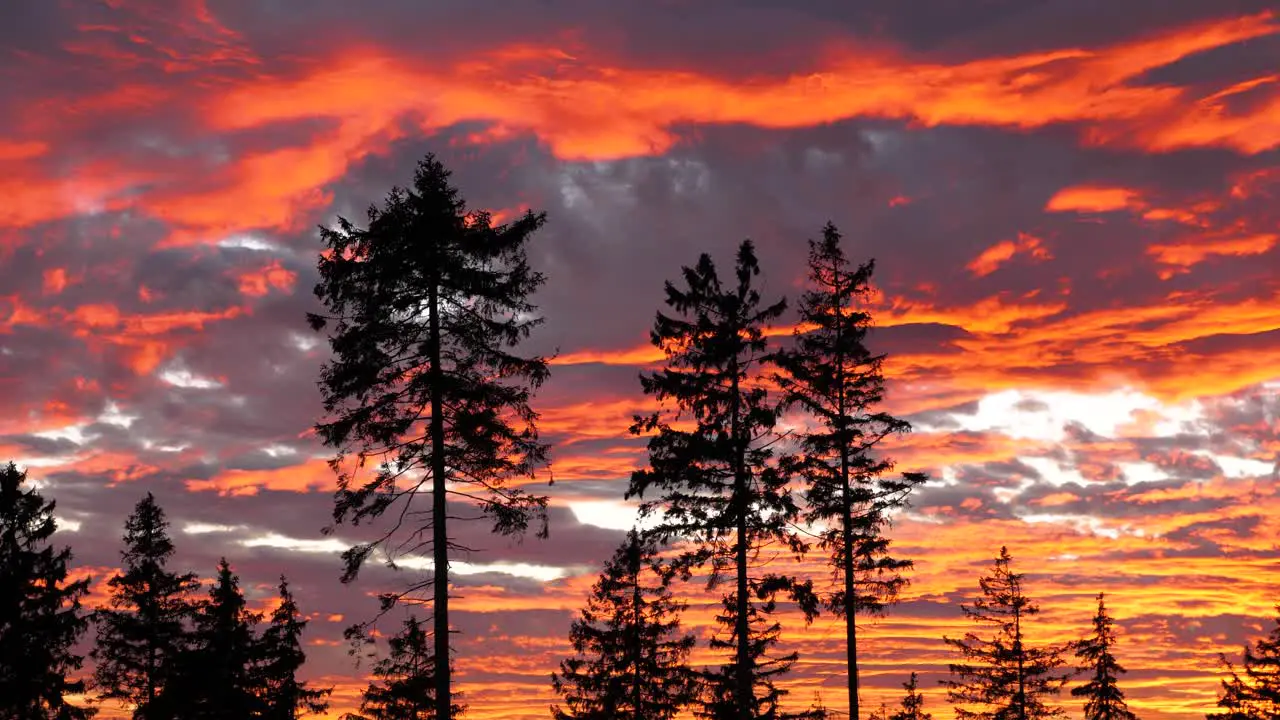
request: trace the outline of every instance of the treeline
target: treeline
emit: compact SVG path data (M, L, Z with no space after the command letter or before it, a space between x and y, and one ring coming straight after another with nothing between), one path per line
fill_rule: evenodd
M818 705L794 711L779 681L801 657L783 641L780 612L796 612L808 622L828 611L843 622L849 715L861 718L858 618L882 614L899 599L913 563L895 553L887 531L926 476L897 470L880 445L912 428L883 410L883 356L867 349L873 262L853 263L844 254L839 231L828 222L820 240L808 243L806 286L791 318L786 299L764 296L760 261L750 240L741 243L726 275L706 253L664 285L666 308L658 312L649 336L666 360L639 383L660 409L634 419L629 431L647 442L647 462L631 476L623 497L639 503L640 520L609 562L569 635L574 651L551 676L557 720L666 720L686 711L711 720L815 720L839 714ZM449 562L465 548L450 531L451 522L487 519L498 536L547 535L548 496L530 491L548 470L549 446L540 436L532 397L549 375L548 359L519 349L544 320L530 298L546 281L527 261L527 244L547 218L531 211L501 226L485 211L469 211L440 163L430 155L419 164L411 188L394 188L361 227L344 218L322 230L316 294L324 310L307 315L313 330L326 332L332 353L318 377L325 415L315 428L338 474L333 521L384 528L343 553L342 582L354 582L365 562L429 556L431 570L382 597L379 612L347 631L357 641L389 610L408 598L430 607L430 626L411 618L398 630L364 698L363 716L374 720L448 718L465 711L452 687ZM148 497L127 524L123 574L112 581L113 606L99 615L94 684L101 695L131 702L147 720L169 717L166 703L188 703L183 717L291 717L323 707L326 692L291 680L290 715L265 715L280 682L302 663L297 608L259 633L225 561L207 599L190 601L196 578L163 570L172 551L159 510ZM1054 700L1077 670L1087 679L1071 692L1084 698L1086 720L1132 720L1118 685L1111 620L1100 597L1092 635L1067 645L1037 645L1028 639L1037 612L1003 548L976 599L962 608L974 631L944 641L958 653L945 689L960 720L1037 720L1063 714ZM45 664L49 691L21 707L51 708L13 717L63 717L49 699L84 689L65 679L81 662L68 649L85 621L76 609L86 586L66 582L66 552L21 585L56 595L40 601L60 610L66 650ZM1226 720L1275 719L1280 708L1280 622L1276 634L1247 652L1242 675L1232 668L1220 702ZM679 587L692 581L723 593L709 649L721 655L718 666L694 668L688 663L697 638L681 629ZM929 716L914 672L900 707L870 712L883 720L922 720ZM831 568L833 583L819 583L794 571L798 560L819 552ZM296 649L267 682L269 637L289 637ZM5 631L5 642L26 643L39 636L32 628ZM41 511L52 533L52 505Z
M332 688L316 688L297 677L305 659L301 638L307 623L282 575L273 609L265 615L249 611L237 577L226 559L221 560L205 594L197 574L169 569L174 550L163 510L149 492L126 520L120 571L106 581L111 594L106 607L89 611L82 606L92 578L70 580L71 550L50 545L56 526L54 501L46 501L12 462L0 468L0 717L4 720L87 720L99 711L94 705L115 700L131 710L135 720L290 720L325 711ZM346 720L417 720L431 706L429 688L433 675L433 660L420 625L411 616L400 633L388 640L389 654L376 664L359 714L346 714ZM81 672L85 660L76 647L91 625L96 628L91 673ZM83 696L89 703L75 704L69 696Z

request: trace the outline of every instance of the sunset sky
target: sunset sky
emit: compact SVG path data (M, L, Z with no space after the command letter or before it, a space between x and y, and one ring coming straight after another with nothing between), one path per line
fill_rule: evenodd
M1045 609L1033 635L1056 641L1084 634L1100 590L1117 618L1130 705L1145 720L1201 717L1217 700L1216 656L1265 631L1280 591L1280 9L1274 0L529 0L10 0L0 15L0 458L16 460L58 505L60 535L103 598L128 511L149 490L169 513L180 566L210 576L220 555L229 557L256 608L266 607L283 571L310 618L307 675L336 686L333 716L352 708L365 680L346 653L341 630L377 609L370 595L398 580L380 570L344 587L337 553L357 536L344 526L328 537L334 481L310 428L322 412L315 380L328 344L307 327L321 226L363 215L433 150L472 205L508 217L529 207L549 214L529 253L549 280L536 298L547 319L527 350L561 353L535 404L554 462L550 539L508 544L480 525L457 529L465 544L486 549L457 565L458 684L473 718L544 718L570 620L633 517L622 497L630 471L644 462L643 441L626 435L632 414L652 408L636 377L662 359L646 342L664 282L706 250L727 269L742 238L757 242L767 296L795 296L802 283L806 244L830 219L844 232L851 257L877 259L874 349L890 353L888 409L912 421L916 432L891 447L900 468L933 476L891 532L902 555L917 562L905 600L884 619L865 622L863 659L870 703L896 702L908 673L920 671L928 710L950 718L939 681L951 656L940 636L964 632L960 610L1003 543ZM787 615L787 644L804 654L788 684L799 707L816 697L843 711L842 626L828 615L809 627ZM686 620L706 632L714 610L695 599ZM817 557L806 569L822 584L829 576Z

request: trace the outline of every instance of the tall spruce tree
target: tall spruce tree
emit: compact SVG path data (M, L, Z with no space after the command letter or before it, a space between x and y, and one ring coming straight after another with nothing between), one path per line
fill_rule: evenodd
M207 599L198 604L194 617L191 648L177 663L177 672L156 703L182 720L242 720L261 717L260 690L254 670L257 641L255 627L261 616L249 611L238 580L225 557L220 562Z
M664 369L641 377L643 390L666 406L663 412L636 420L633 433L657 432L648 440L649 468L634 473L626 497L658 495L641 503L641 516L657 518L653 536L664 542L678 539L689 547L672 560L671 571L688 579L695 568L708 567L710 588L729 577L733 583L720 621L728 631L733 659L711 675L703 712L721 718L727 710L738 720L781 717L773 677L789 668L796 655L767 659L767 649L777 641L764 617L775 610L773 597L787 591L811 618L818 608L810 580L803 583L784 573L760 573L760 552L772 544L800 553L805 547L792 528L799 511L786 476L775 459L777 405L771 402L764 378L769 349L763 327L784 312L785 301L764 305L755 284L760 269L751 241L744 241L737 252L735 282L723 287L712 260L704 253L695 266L683 268L683 288L666 282L666 302L676 314L658 314L650 339L668 355ZM724 686L730 687L731 702L724 699Z
M193 573L177 574L166 567L175 550L167 532L168 522L153 495L149 492L137 505L125 525L122 571L107 582L111 590L110 607L96 612L97 643L91 654L95 662L94 683L101 698L123 701L133 706L134 720L169 720L175 716L152 706L175 670L175 662L188 646L186 623L192 614L191 594L199 585Z
M908 681L903 684L906 694L900 701L900 707L888 716L888 720L932 720L932 715L924 710L924 699L918 688L918 673L912 672Z
M300 639L308 623L301 615L285 577L281 575L279 587L279 603L270 615L268 627L262 632L257 649L257 686L260 692L262 720L294 720L305 715L323 712L328 706L327 699L333 689L312 688L305 682L298 680L297 675L306 659Z
M67 677L81 667L83 659L74 646L89 623L81 611L81 599L88 590L89 579L68 582L68 566L72 556L69 547L55 550L50 542L56 528L54 501L45 501L14 463L0 467L0 717L16 720L80 720L91 717L95 711L70 704L65 696L84 692L84 682Z
M655 581L656 547L633 529L605 567L580 618L571 625L570 638L576 655L561 662L559 673L552 673L553 688L563 696L566 708L552 707L556 720L670 720L697 698L696 678L686 662L695 642L695 636L679 634L679 615L684 605L675 601L665 583Z
M549 374L544 358L518 356L512 351L541 321L528 298L545 280L527 264L525 244L546 218L529 212L509 225L493 226L488 212L469 213L442 164L429 154L418 166L412 189L393 188L382 209L369 208L367 229L340 218L338 230L320 229L327 248L319 262L320 281L314 291L327 308L326 315L307 315L314 330L330 324L333 359L324 366L319 382L328 419L315 427L323 441L338 452L331 463L339 477L333 518L336 522L373 520L394 507L397 519L379 538L346 551L343 582L352 581L371 552L380 547L393 568L396 554L431 550L431 576L400 593L383 596L383 611L407 594L432 587L438 715L446 715L450 706L448 571L451 550L464 549L449 540L447 496L493 519L495 534L520 535L537 519L539 537L546 537L546 499L506 484L509 477L531 476L546 459L546 446L539 439L529 397ZM370 458L377 467L360 472ZM345 462L354 451L356 463Z
M1097 611L1093 619L1094 635L1075 644L1075 654L1080 662L1079 671L1090 679L1084 684L1071 690L1072 697L1086 697L1085 720L1136 720L1136 716L1129 710L1123 693L1117 685L1118 676L1127 671L1116 660L1113 653L1116 639L1112 618L1107 614L1103 594L1099 592Z
M344 714L344 720L436 720L436 667L429 636L415 616L404 621L402 631L388 639L389 655L376 663L372 672L374 679L363 693L360 712ZM465 707L454 703L447 718L454 718L461 714Z
M802 452L794 457L795 471L806 479L807 521L826 528L821 533L821 548L828 552L839 587L827 597L827 606L845 621L846 637L848 705L851 718L858 718L857 614L881 614L887 604L895 602L906 581L902 574L913 563L889 556L889 540L884 533L891 511L906 504L910 491L927 478L920 473L905 473L900 477L886 477L894 462L873 452L886 437L911 431L910 424L876 408L884 396L883 355L872 355L865 343L873 317L859 305L869 293L874 260L853 268L841 248L839 231L829 222L824 228L821 242L809 242L809 289L799 301L799 321L793 349L780 352L778 382L790 406L797 406L817 422L800 433Z
M988 638L971 631L958 639L944 637L944 641L960 652L963 661L949 666L954 679L944 680L950 702L957 704L956 713L959 720L1038 720L1062 716L1061 708L1046 704L1046 698L1058 694L1067 680L1067 674L1059 670L1063 665L1062 648L1050 645L1037 647L1028 644L1026 637L1027 620L1039 613L1039 608L1022 590L1023 575L1012 571L1010 553L1002 546L991 576L979 578L982 594L969 605L961 605L965 616L992 633Z
M1280 720L1280 603L1276 607L1275 626L1266 638L1257 639L1252 647L1246 645L1243 651L1243 667L1239 670L1222 654L1221 661L1230 676L1222 681L1222 688L1218 704L1222 712L1207 715L1212 720Z

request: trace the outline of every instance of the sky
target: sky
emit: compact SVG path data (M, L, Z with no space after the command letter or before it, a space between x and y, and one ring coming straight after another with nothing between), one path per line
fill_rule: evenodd
M328 536L334 481L311 429L322 411L315 381L328 344L309 328L320 227L363 215L429 151L438 154L471 206L506 218L530 208L549 217L529 246L531 262L549 278L535 299L547 319L526 350L560 354L535 402L554 463L549 539L511 543L474 524L457 532L480 551L456 564L457 681L472 718L542 718L553 699L548 675L569 650L566 631L596 575L632 520L622 492L645 451L626 431L633 414L650 409L637 377L661 361L646 341L666 281L707 251L727 269L736 245L749 236L760 252L766 295L794 297L802 285L806 242L834 221L853 259L876 258L873 349L889 353L887 408L915 428L888 448L900 468L932 476L891 531L897 549L917 564L900 605L861 626L863 677L870 703L895 702L910 671L920 671L928 710L951 717L939 684L952 657L940 637L964 632L960 610L1004 543L1043 609L1031 634L1046 643L1084 635L1100 590L1117 620L1126 691L1138 716L1152 720L1200 717L1216 702L1218 658L1267 630L1280 571L1280 9L1273 0L809 0L543 0L516 3L493 0L13 0L0 15L0 458L15 459L57 504L60 532L100 601L118 560L124 518L151 491L171 518L177 566L211 576L219 556L229 557L255 608L266 608L282 571L309 617L307 676L335 687L333 717L354 705L368 669L348 657L341 630L377 609L373 594L404 580L376 567L343 586L337 553L358 535L343 525ZM844 709L840 621L784 617L787 646L803 653L787 685L796 704ZM713 611L691 588L687 622L706 638ZM824 584L830 576L818 557L798 567Z

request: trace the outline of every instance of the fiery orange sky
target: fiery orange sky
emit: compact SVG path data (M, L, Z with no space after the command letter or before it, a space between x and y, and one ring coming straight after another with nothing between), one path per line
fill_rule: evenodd
M180 565L208 576L226 554L260 608L283 570L310 618L308 675L336 687L333 717L351 708L365 681L340 640L343 627L374 612L373 594L398 579L373 568L355 585L340 585L337 553L355 537L347 527L326 538L333 480L310 428L321 411L314 381L327 344L307 327L320 225L359 218L429 150L442 158L472 206L506 214L533 207L550 215L530 252L550 280L537 299L548 319L530 349L561 353L536 404L555 459L551 539L507 545L479 526L458 531L484 551L458 564L459 683L473 718L547 718L551 671L568 650L567 626L632 517L621 496L630 471L644 462L643 443L626 435L632 414L652 407L636 376L662 359L645 341L665 281L706 250L725 263L742 237L757 241L770 293L794 296L802 282L805 244L829 218L845 232L851 256L878 260L874 349L891 353L889 407L916 427L891 449L901 468L933 476L892 532L916 568L903 603L863 629L865 678L871 703L895 702L910 671L920 671L929 711L951 717L938 683L950 658L940 636L963 631L960 610L1001 544L1008 544L1045 610L1037 635L1056 641L1086 633L1094 594L1105 590L1119 625L1130 703L1145 720L1201 717L1217 699L1216 658L1260 631L1280 590L1280 11L1273 0L885 0L588 2L253 0L57 0L5 8L0 48L0 459L16 459L59 505L61 534L102 597L131 505L152 490L171 516ZM801 707L818 695L839 710L843 672L839 622L823 616L810 629L787 617L788 642L804 653L787 685ZM695 592L687 621L706 634L714 612ZM821 583L828 575L817 557L806 567Z

